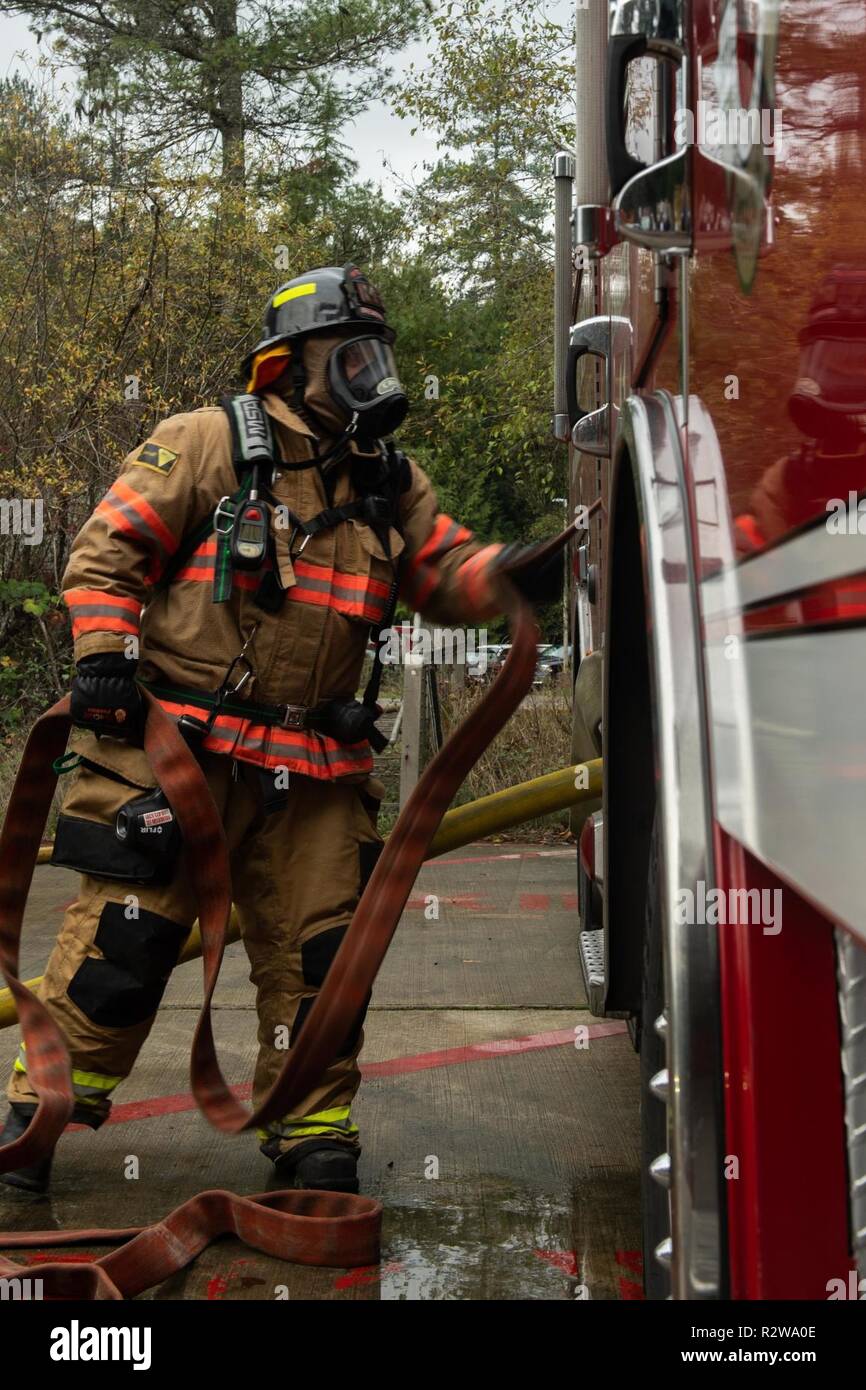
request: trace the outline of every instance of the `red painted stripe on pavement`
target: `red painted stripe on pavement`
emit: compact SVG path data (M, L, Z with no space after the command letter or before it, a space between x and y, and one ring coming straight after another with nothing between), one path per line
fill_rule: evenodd
M136 1101L114 1106L106 1123L108 1125L132 1122L164 1115L189 1112L197 1108L191 1092L185 1092L171 1095ZM253 1085L249 1082L229 1088L236 1099L245 1100L250 1099ZM82 1129L86 1126L72 1125L68 1129Z
M617 1263L629 1270L638 1276L642 1278L643 1264L643 1255L641 1250L615 1250L615 1256Z
M645 1301L645 1296L643 1286L643 1256L641 1250L615 1250L616 1262L630 1272L625 1275L620 1275L618 1281L619 1292L621 1300L634 1301Z
M503 1039L368 1063L361 1066L362 1077L403 1075L429 1069L475 1061L490 1060L556 1046L564 1046L575 1042L575 1029L560 1029L513 1039ZM106 1121L108 1125L124 1123L170 1114L189 1112L196 1108L192 1093L187 1092L115 1105ZM583 1038L600 1038L626 1033L626 1022L609 1021L581 1026ZM242 1100L250 1099L251 1082L230 1087L233 1096ZM68 1129L82 1129L86 1126L72 1125Z
M618 1281L620 1298L625 1301L645 1301L645 1296L643 1288L641 1284L631 1282L626 1278L620 1277Z
M474 1061L489 1060L546 1048L576 1043L574 1029L561 1029L514 1039L502 1039L434 1052L419 1054L361 1066L362 1077L409 1074L428 1069ZM612 1021L580 1026L586 1030L582 1037L599 1038L627 1032L627 1025L623 1022Z

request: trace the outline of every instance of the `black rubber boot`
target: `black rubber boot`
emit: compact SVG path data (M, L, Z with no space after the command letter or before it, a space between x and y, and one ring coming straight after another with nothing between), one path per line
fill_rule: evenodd
M44 1195L48 1189L54 1153L53 1151L33 1165L0 1174L0 1183L38 1195ZM10 1144L25 1132L36 1109L36 1105L30 1103L10 1102L10 1107L4 1128L0 1134L0 1147ZM69 1123L84 1125L92 1129L98 1129L107 1117L107 1112L95 1116L92 1109L80 1103L74 1107Z
M278 1139L271 1139L262 1145L262 1152L271 1160L280 1179L298 1188L354 1193L359 1191L357 1164L360 1150L335 1140L312 1138L281 1154Z
M36 1194L44 1194L48 1188L54 1151L31 1166L0 1173L0 1183ZM3 1131L0 1135L0 1147L4 1147L20 1137L25 1132L36 1109L36 1105L21 1103L10 1103L10 1108Z

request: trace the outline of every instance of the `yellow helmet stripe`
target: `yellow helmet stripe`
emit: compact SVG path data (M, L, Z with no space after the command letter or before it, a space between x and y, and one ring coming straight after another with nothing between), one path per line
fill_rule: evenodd
M303 284L289 287L275 295L271 305L274 309L279 308L283 304L294 299L315 293L317 286L315 282L309 282Z

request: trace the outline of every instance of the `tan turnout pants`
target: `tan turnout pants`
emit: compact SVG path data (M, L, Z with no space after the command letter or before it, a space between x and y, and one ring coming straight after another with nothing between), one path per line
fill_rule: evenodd
M82 876L78 898L68 910L38 992L62 1029L70 1051L78 1114L88 1114L95 1126L107 1116L115 1087L129 1074L152 1025L166 982L197 913L181 853L170 879L161 885L104 878L93 867L116 873L124 861L113 831L117 809L155 784L143 752L117 741L86 736L78 747L87 759L64 803L57 843L73 844L61 861L92 869ZM325 782L292 773L283 807L266 814L258 769L206 753L200 759L225 827L231 858L232 886L256 993L259 1050L254 1079L254 1102L258 1102L271 1086L304 1023L351 918L382 841L374 823L382 788L372 778L361 784ZM349 1111L360 1080L357 1058L362 1043L361 1016L319 1084L294 1111L260 1132L261 1139L279 1138L281 1152L318 1134L357 1146L357 1131ZM7 1094L15 1102L35 1102L23 1047L13 1069Z

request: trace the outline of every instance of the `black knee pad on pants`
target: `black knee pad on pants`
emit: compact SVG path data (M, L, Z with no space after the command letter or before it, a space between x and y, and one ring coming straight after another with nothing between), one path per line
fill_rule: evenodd
M87 957L68 984L67 995L91 1022L104 1027L119 1028L140 1023L156 1013L167 982L188 933L188 928L158 914L139 908L134 918L127 918L123 903L106 902L102 909L94 943L103 954L103 959Z
M307 986L320 989L349 926L345 924L321 932L303 944L301 948L302 970L304 982ZM336 1055L338 1059L351 1056L357 1046L370 998L369 994ZM293 1025L289 1045L294 1046L306 1019L315 1002L315 997L301 999Z

